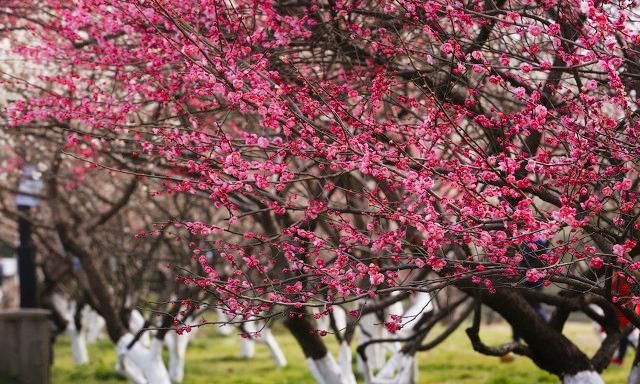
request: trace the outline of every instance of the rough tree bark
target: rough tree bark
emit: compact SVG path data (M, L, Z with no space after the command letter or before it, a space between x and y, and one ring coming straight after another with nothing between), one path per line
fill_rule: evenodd
M592 363L590 358L585 354L558 330L551 326L537 314L520 293L512 289L498 288L495 293L470 289L459 283L458 287L470 294L478 294L482 302L497 312L510 323L526 342L530 357L535 364L541 368L558 376L566 384L602 384L603 380Z

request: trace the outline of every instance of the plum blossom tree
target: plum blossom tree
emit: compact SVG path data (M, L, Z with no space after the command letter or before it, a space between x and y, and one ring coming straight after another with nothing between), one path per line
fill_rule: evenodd
M638 34L637 5L631 1L558 0L378 1L143 0L139 1L79 0L68 2L37 0L5 3L1 15L5 33L16 37L13 51L27 65L47 68L49 75L17 76L3 74L3 83L15 96L5 113L6 128L54 129L65 134L59 150L83 163L77 173L93 168L119 171L157 181L156 195L205 196L220 214L207 220L183 216L179 221L183 239L194 237L190 248L205 273L183 279L209 293L228 316L246 319L282 315L316 369L330 382L350 382L329 359L307 307L321 308L326 316L333 306L344 306L356 321L368 308L393 304L416 292L433 292L453 284L476 300L475 322L468 332L475 349L486 354L521 353L568 383L597 383L622 335L615 322L616 307L637 327L640 321L630 308L636 300L640 226L638 200ZM569 312L582 310L610 329L598 352L590 358L561 333ZM526 344L513 343L493 349L479 339L480 301L490 306L516 327ZM538 267L523 267L522 246L532 247L549 240ZM528 280L561 286L558 296L520 288ZM549 323L537 316L527 301L545 302L556 307ZM631 297L618 297L612 287L613 275L633 286ZM404 326L402 315L386 318L385 328L395 333ZM420 351L425 333L419 328L406 352ZM212 265L204 255L214 249L221 257ZM601 307L604 317L588 309L589 303ZM637 380L637 365L629 380Z
M175 383L183 381L186 350L191 334L184 331L196 326L194 316L215 307L203 299L203 292L196 287L189 287L176 278L178 271L166 266L171 265L198 273L198 262L191 257L189 246L173 237L175 226L180 227L178 217L189 217L212 221L213 210L201 204L207 198L195 199L176 194L151 198L144 180L119 173L112 174L108 181L103 179L103 174L92 169L78 170L82 162L57 151L60 133L53 130L36 134L27 127L2 132L2 138L9 142L30 141L30 146L18 145L3 152L2 159L8 180L16 177L23 162L27 160L35 164L44 174L48 187L39 197L43 202L39 210L27 218L32 224L39 254L38 267L44 278L39 287L41 305L51 309L59 332L66 332L70 338L75 362L81 366L89 361L86 345L92 330L91 324L84 324L91 314L89 306L107 318L106 327L111 340L119 345L120 362L117 367L135 383L169 379ZM7 187L1 191L3 220L6 224L24 215L5 202L15 201L15 189ZM152 370L160 370L163 339L169 350L168 378L146 375L140 365L147 365ZM281 367L287 362L267 327L264 340L277 356L276 362ZM156 226L151 242L134 235L141 228L153 228L155 223L168 218L172 219ZM135 307L144 307L151 315L146 320ZM146 331L156 331L151 339ZM217 319L217 323L224 324L228 321ZM127 355L134 355L137 361Z

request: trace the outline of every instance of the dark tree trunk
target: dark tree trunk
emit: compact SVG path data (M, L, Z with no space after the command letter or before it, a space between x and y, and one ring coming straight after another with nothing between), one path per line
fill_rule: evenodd
M284 324L294 337L302 349L305 356L316 360L321 359L327 355L328 351L321 337L315 332L315 328L312 322L308 319L308 315L304 309L292 317L287 318L284 322ZM302 317L298 317L299 313Z
M496 292L492 294L486 291L481 291L479 295L482 302L497 312L513 326L515 330L527 344L531 354L531 358L537 366L562 378L568 375L573 375L585 371L596 371L589 357L585 354L558 330L541 318L520 293L516 290L508 288L504 289L498 288ZM478 293L476 288L459 287L471 295Z
M32 233L31 221L27 217L20 216L18 220L18 227L20 243L17 250L18 258L18 270L20 283L19 287L20 293L20 308L35 308L38 306L37 299L37 282L35 258L35 248L31 237ZM18 206L19 211L25 216L30 215L30 207L26 206Z
M91 293L95 297L94 301L96 305L95 309L105 320L107 332L112 342L117 343L120 338L128 332L128 328L122 320L115 306L114 300L109 293L109 287L102 274L92 259L91 255L71 237L66 226L59 224L57 226L61 241L65 248L78 257L86 274Z

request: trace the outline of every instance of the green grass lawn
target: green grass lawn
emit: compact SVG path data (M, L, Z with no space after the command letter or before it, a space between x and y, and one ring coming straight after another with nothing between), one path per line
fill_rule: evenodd
M289 362L288 368L280 369L275 368L266 346L257 344L255 357L249 361L239 358L239 345L237 337L223 337L215 335L215 329L210 327L199 333L188 348L184 383L231 384L296 383L314 383L306 366L305 358L293 338L284 331L277 330L276 336ZM462 328L455 333L435 350L419 354L420 383L439 384L470 384L474 383L509 384L557 383L558 379L540 370L526 358L519 357L512 363L501 363L498 359L481 355L473 351ZM106 340L90 346L90 365L83 367L74 367L68 340L61 337L55 345L55 361L52 372L54 384L79 383L123 383L127 381L117 375L114 370L115 358L114 347ZM598 341L590 323L574 323L567 324L567 335L587 352L593 353L597 347ZM510 340L510 329L505 323L482 327L481 335L486 343L493 344ZM611 366L603 373L606 383L625 383L633 357L632 351L627 357L624 367ZM336 343L328 335L326 340L336 355Z

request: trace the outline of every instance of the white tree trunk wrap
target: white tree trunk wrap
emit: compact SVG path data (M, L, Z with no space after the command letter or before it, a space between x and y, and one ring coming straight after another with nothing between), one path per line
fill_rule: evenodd
M87 343L94 343L102 337L102 332L106 324L104 318L95 311L88 306L85 306L82 311L82 326L86 331L86 335Z
M341 307L337 306L334 306L333 309L332 315L334 318L335 323L337 330L341 332L342 333L346 329L347 323L347 319L345 310Z
M572 375L565 375L563 378L563 384L605 384L601 377L597 372L593 371L581 371L576 374Z
M241 337L240 340L240 356L243 358L248 359L252 358L255 354L255 344L254 340L249 337Z
M353 372L352 363L352 352L350 347L345 340L343 341L340 346L338 357L338 363L343 381L348 384L357 384L355 376Z
M345 331L347 324L347 316L346 312L342 307L334 305L332 315L336 324L336 328L340 331ZM316 328L321 330L332 331L330 321L330 317L327 315L323 315L318 319L316 319ZM314 307L310 310L312 314L317 314L323 312L323 308Z
M632 346L636 349L638 348L639 339L640 337L640 330L636 328L631 332L631 333L628 338L628 339Z
M135 309L131 311L129 322L129 329L132 334L135 334L143 328L145 321L144 317L140 311ZM146 347L150 347L150 332L144 332L140 338L137 343L142 343Z
M162 341L155 338L152 339L148 348L141 344L140 341L136 342L132 348L128 349L127 347L134 338L133 334L127 333L119 339L116 347L117 349L118 360L125 376L134 384L172 384L168 372L162 359Z
M415 356L401 353L399 343L387 343L372 344L364 350L368 361L364 362L358 355L358 368L363 375L367 384L414 384L417 379L417 366ZM357 384L351 364L352 352L347 343L341 343L337 364L330 352L320 359L307 359L312 374L319 384ZM403 311L402 304L397 303L391 307L388 314L403 315L402 323L406 328L403 333L408 336L413 333L411 324L420 318L422 314L434 310L431 294L418 292L412 305L407 311ZM378 339L392 337L375 314L366 314L360 319L359 326L361 330L358 341L358 346L372 339ZM333 313L336 325L340 330L346 327L346 314L342 308L336 307ZM328 319L324 316L316 322L319 329L325 329L329 327ZM385 357L388 352L392 352L392 357L388 361Z
M627 384L640 384L640 366L638 365L634 365L631 370L627 381Z
M317 359L307 358L307 361L312 374L318 384L351 384L342 375L340 367L336 362L331 354L327 353L324 357Z
M241 337L240 342L240 356L247 359L252 358L255 354L255 342L253 336L257 330L256 321L251 321L251 319L243 324L244 332L248 333L248 337Z
M249 333L249 338L240 338L240 355L244 358L252 358L255 354L255 344L256 342L265 344L269 349L277 367L285 367L287 364L287 360L275 338L269 328L257 320L251 320L243 323L244 332Z
M86 338L86 333L83 328L79 331L77 330L74 322L73 321L68 324L66 332L71 341L72 353L74 359L75 365L80 365L87 364L89 361Z
M266 328L262 330L260 337L256 338L255 340L262 343L266 344L270 351L277 367L281 368L287 366L287 360L285 356L275 338L269 328Z
M432 298L430 294L426 292L418 292L415 297L412 305L404 312L402 320L402 327L403 327L401 332L405 334L410 333L413 326L418 321L422 314L430 312L434 309L433 302Z
M562 384L604 384L603 380L599 373L595 371L583 371L577 373L574 375L565 375L562 379Z
M224 336L227 336L233 333L235 329L233 325L229 324L228 325L229 319L229 318L220 308L216 308L217 318L218 325L217 328L218 333Z
M165 337L165 343L169 352L169 374L170 378L173 383L181 383L184 378L184 369L186 358L186 353L189 342L195 335L197 333L198 327L193 327L191 332L180 335L173 330L168 332ZM189 319L186 323L192 323L194 319Z
M365 378L365 384L414 384L417 379L417 367L415 355L408 355L400 351L401 345L396 342L386 342L369 345L364 351L367 359L365 363L358 355L358 368ZM414 333L413 326L422 315L434 310L433 299L429 293L419 292L415 297L411 306L403 313L401 305L394 305L388 310L388 315L402 315L401 323L403 328L395 336L400 338L410 336ZM360 324L362 332L359 342L360 345L371 339L380 339L394 337L383 326L374 314L369 314L362 317ZM386 361L387 352L392 352L392 357Z
M67 327L65 330L66 335L70 338L73 358L76 365L80 365L87 364L89 361L86 339L86 332L84 326L81 330L77 330L74 317L76 310L76 303L67 299L62 295L55 292L52 296L52 303L57 312L64 318L67 323Z
M316 328L322 330L330 330L330 321L328 316L320 316L320 318L316 319ZM317 314L322 312L321 308L316 307L312 307L311 312L313 314Z
M375 375L374 376L371 370L365 373L365 384L414 384L417 379L417 368L415 356L410 356L400 352L398 352L391 357L380 372Z
M312 374L318 384L356 384L357 382L352 368L351 361L352 353L348 344L345 341L340 347L337 364L331 354L327 353L323 358L319 359L308 358L307 361ZM378 373L374 375L373 370L369 368L364 374L365 384L414 384L417 379L417 366L415 357L398 352L392 356Z
M385 349L381 343L370 344L365 350L366 364L358 354L357 359L357 364L358 372L363 375L370 369L376 371L382 369L385 363ZM372 339L379 339L385 337L385 329L375 314L371 313L361 317L359 324L360 330L358 338L358 345L362 345Z
M404 310L404 306L403 308L402 302L396 302L391 305L388 308L386 312L390 315L403 315L405 311ZM397 295L392 295L395 296Z

